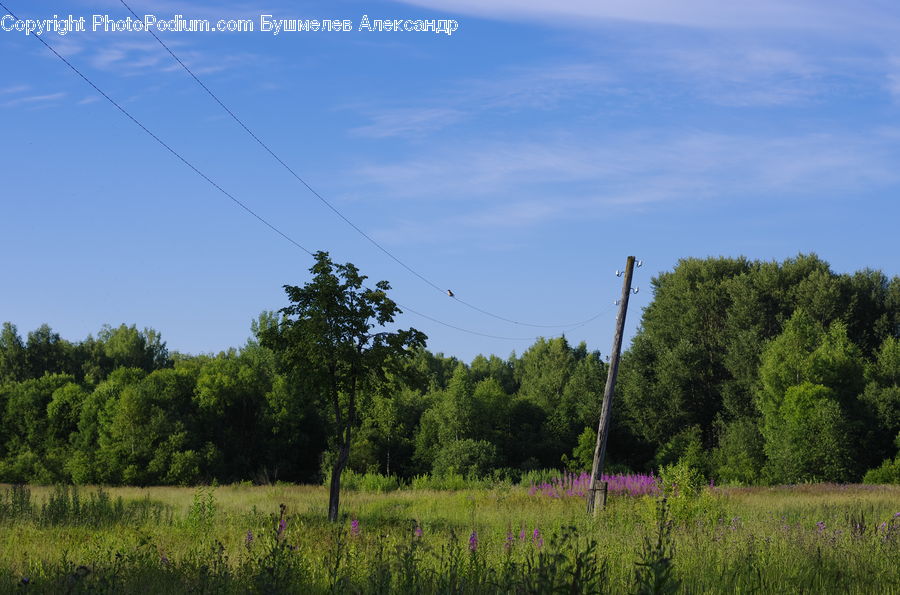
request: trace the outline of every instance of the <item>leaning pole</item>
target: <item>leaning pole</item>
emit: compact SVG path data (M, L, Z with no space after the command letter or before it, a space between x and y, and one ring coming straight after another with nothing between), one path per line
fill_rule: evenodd
M625 322L629 298L631 293L631 284L635 262L635 256L628 256L624 273L624 279L621 298L619 302L619 310L610 358L608 373L604 393L591 474L591 480L587 504L587 513L596 514L597 510L605 508L607 496L607 483L601 480L605 460L606 448L610 422L611 406L618 369Z

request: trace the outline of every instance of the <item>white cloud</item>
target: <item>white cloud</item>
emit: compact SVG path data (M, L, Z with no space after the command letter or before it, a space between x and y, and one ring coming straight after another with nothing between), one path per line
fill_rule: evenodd
M888 92L892 97L895 102L900 103L900 57L894 57L889 60L887 71L885 78L885 86Z
M567 98L584 93L593 94L602 92L617 78L609 67L594 63L580 62L579 63L557 64L528 68L489 79L482 79L462 84L460 91L467 97L483 107L551 109Z
M66 93L62 92L57 92L57 93L19 97L0 104L0 107L11 108L11 107L30 106L43 106L48 105L66 96Z
M18 84L0 88L0 95L8 95L15 94L29 90L30 88L28 85Z
M582 220L607 216L611 210L645 209L654 204L718 200L732 201L737 205L749 200L804 200L850 196L898 182L891 139L883 134L836 135L820 134L769 138L744 134L674 133L645 132L603 137L591 141L560 138L515 143L511 142L449 147L406 161L368 165L357 173L376 200L439 201L450 215L440 224L462 229L529 227L553 220ZM440 228L423 220L416 235L407 233L416 227L407 219L401 229L384 229L377 233L383 238L425 241Z
M576 63L517 69L496 77L464 80L442 89L439 96L422 98L420 106L374 110L369 107L358 108L371 122L351 130L352 134L376 138L403 136L418 136L439 130L468 119L480 113L492 110L551 110L567 99L583 94L594 95L602 93L613 80L608 68L591 63Z
M374 114L371 123L351 130L351 133L361 136L376 138L383 138L393 136L418 135L440 129L461 119L463 112L450 108L413 108L407 109L390 110Z
M798 52L774 47L733 43L728 45L719 44L702 47L670 47L639 51L629 59L631 63L639 62L635 67L662 74L687 92L706 102L735 107L787 105L804 102L822 93L825 86L821 80L836 70Z

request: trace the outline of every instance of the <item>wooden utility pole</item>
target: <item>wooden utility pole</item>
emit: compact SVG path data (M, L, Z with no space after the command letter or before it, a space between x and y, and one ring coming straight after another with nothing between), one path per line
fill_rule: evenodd
M619 302L619 311L609 364L608 375L604 393L591 474L591 484L587 504L587 510L589 514L596 514L596 510L605 508L607 493L607 482L601 481L605 458L607 441L609 430L611 405L618 368L625 322L629 298L631 293L631 284L635 262L635 256L628 256L624 276L622 296Z

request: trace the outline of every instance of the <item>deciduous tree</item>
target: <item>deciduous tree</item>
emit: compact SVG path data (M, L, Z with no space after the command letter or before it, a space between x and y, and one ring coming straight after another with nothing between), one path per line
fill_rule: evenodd
M284 316L277 325L262 332L262 343L282 354L285 362L296 372L295 377L304 382L307 393L330 404L334 424L333 439L335 451L331 472L328 519L335 522L338 518L341 475L348 462L353 432L359 421L357 400L360 393L385 380L385 373L413 354L414 349L424 346L426 335L415 329L373 332L378 328L392 323L401 310L387 295L390 285L385 281L376 282L374 289L363 286L366 279L353 264L334 264L326 251L314 254L315 263L310 270L314 277L302 287L288 285L284 287L291 304L280 311Z

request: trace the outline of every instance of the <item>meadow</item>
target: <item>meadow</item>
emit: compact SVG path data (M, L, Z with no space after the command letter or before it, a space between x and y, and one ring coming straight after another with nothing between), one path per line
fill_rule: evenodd
M705 488L689 493L633 495L646 487L611 489L608 506L594 518L587 517L577 477L559 481L534 482L530 485L501 484L461 490L403 489L383 492L349 490L343 495L341 523L326 523L327 492L324 487L283 485L263 486L238 485L197 488L85 488L0 486L0 589L5 592L228 593L370 593L393 592L450 593L665 593L797 592L834 593L900 593L900 487L826 484L760 488Z

